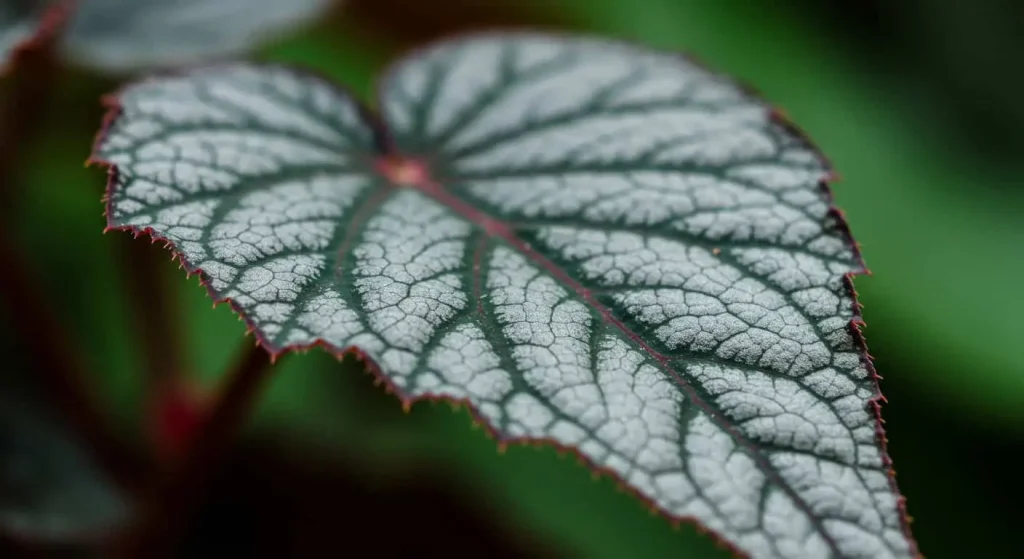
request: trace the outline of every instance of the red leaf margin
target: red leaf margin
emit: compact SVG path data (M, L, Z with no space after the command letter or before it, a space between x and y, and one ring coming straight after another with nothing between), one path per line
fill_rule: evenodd
M126 89L163 78L182 77L191 70L216 68L226 62L159 70L143 79L130 82L100 100L107 110L85 165L99 165L107 170L107 187L102 201L107 222L103 232L117 231L131 233L135 239L147 235L151 243L162 242L189 277L196 275L216 306L225 302L246 325L246 334L253 334L257 345L267 350L272 364L286 353L304 353L312 349L323 349L340 361L349 355L354 356L374 378L374 384L383 386L386 393L395 395L407 413L416 402L448 402L454 409L465 408L476 425L496 442L500 454L510 445L554 448L557 452L574 456L578 462L595 474L609 477L620 490L632 496L676 529L684 523L692 525L700 533L709 536L716 545L739 557L746 557L745 553L724 537L704 527L699 518L688 516L677 516L659 507L653 500L632 487L615 471L597 464L576 449L552 438L507 437L490 425L469 399L433 394L409 396L387 376L373 359L358 346L339 347L322 339L309 344L287 346L277 349L263 336L241 307L230 298L219 298L202 269L188 262L172 241L148 227L114 225L111 218L112 194L118 180L118 165L97 156L112 126L124 111L120 98ZM765 94L751 85L719 73L694 54L644 46L645 50L676 56L723 79L769 110L769 121L781 127L811 151L827 172L817 185L829 205L825 218L834 220L833 226L853 253L859 269L844 274L843 283L852 304L852 315L848 327L861 362L868 371L876 392L868 401L876 419L876 436L891 490L896 497L902 533L909 543L911 554L917 559L924 559L912 534L905 498L898 490L893 462L888 452L881 407L887 401L880 388L881 377L876 371L862 331L866 324L853 280L856 275L872 275L865 262L859 244L855 241L843 211L836 206L831 185L841 179L832 162L813 142L806 131L793 122L783 110L767 102ZM374 146L382 158L396 154L387 127L379 116L346 85L338 83L320 70L301 65L260 62L261 67L301 73L319 81L351 101L363 120L373 133ZM400 63L448 41L486 35L499 29L483 28L472 32L457 32L400 53L377 75L374 100L381 99L384 78ZM634 41L591 35L604 41L635 47L641 46Z

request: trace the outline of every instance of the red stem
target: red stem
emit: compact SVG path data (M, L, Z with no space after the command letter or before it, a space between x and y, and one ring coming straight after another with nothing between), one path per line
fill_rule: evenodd
M118 556L155 558L172 554L175 540L195 502L202 494L205 484L220 460L227 452L234 437L244 423L271 369L269 355L264 349L256 345L246 348L233 372L226 379L229 383L222 391L219 399L197 430L181 460L174 465L163 480L155 489L137 529L130 533L117 551Z

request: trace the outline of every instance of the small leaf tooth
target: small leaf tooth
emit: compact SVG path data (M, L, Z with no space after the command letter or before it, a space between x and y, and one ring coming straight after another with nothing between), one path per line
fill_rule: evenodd
M403 412L408 413L410 413L411 409L411 402L408 400L403 400L402 405Z
M507 451L508 446L507 443L503 442L499 442L497 445L497 450L498 454L505 454Z

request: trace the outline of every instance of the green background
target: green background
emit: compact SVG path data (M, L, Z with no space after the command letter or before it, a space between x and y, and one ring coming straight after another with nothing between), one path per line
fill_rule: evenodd
M883 408L891 451L922 551L927 557L1014 556L1024 551L1016 541L1020 482L1011 461L1024 433L1024 299L1021 280L1024 275L1024 191L1018 187L1024 164L986 161L939 122L924 100L928 88L880 71L848 41L792 11L776 10L751 2L684 2L680 0L562 0L540 3L502 2L497 23L536 24L601 33L693 53L712 67L753 85L804 129L833 162L843 179L833 188L874 275L856 279L868 327L865 332L890 403ZM283 358L246 434L253 441L273 441L288 453L357 470L372 480L414 478L429 470L461 500L481 509L515 541L560 555L601 558L729 556L688 524L676 530L605 478L595 482L580 464L549 449L511 448L503 455L463 411L423 402L407 414L350 359L341 364L317 352ZM127 436L142 436L143 361L112 248L114 233L102 235L101 169L82 167L101 114L93 99L116 84L77 72L65 76L41 142L32 149L18 226L40 262L48 290L88 351L104 405ZM403 48L447 31L444 0L436 0L437 20L387 25L363 1L324 24L266 48L259 56L319 69L368 98L374 76ZM225 306L212 310L205 291L168 261L160 272L177 295L187 334L183 360L196 380L212 388L243 342L243 327ZM381 523L418 522L397 510ZM458 548L459 528L437 534ZM451 13L466 7L455 1Z

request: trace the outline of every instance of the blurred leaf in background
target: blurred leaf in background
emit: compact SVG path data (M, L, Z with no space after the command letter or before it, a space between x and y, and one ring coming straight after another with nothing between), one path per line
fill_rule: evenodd
M1024 6L1013 0L990 0L969 3L956 0L906 0L899 2L880 0L841 0L830 2L802 0L792 3L792 13L801 15L809 22L819 22L827 32L840 40L877 74L911 93L921 105L918 110L947 134L957 136L964 156L1001 166L1016 165L1024 145L1024 105L1018 102L1022 77L1014 70L1024 49ZM1004 187L1019 191L1019 182L981 181L980 188Z
M0 454L7 456L0 481L0 522L7 530L29 539L65 539L114 530L127 518L128 505L72 433L44 413L21 402L15 402L6 394L0 405Z
M44 383L47 377L38 370L39 363L12 349L8 338L0 342L6 350L2 353L9 356L0 375L0 507L0 528L26 540L80 540L111 532L121 527L129 517L130 505L125 495L93 457L90 449L73 422L77 418L59 406L53 390Z

